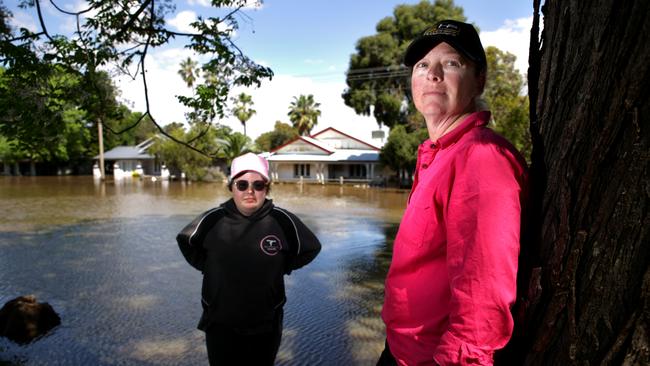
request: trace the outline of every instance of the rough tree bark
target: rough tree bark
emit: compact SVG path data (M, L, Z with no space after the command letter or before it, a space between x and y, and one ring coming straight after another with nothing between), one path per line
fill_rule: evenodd
M531 170L531 213L526 242L522 246L521 318L514 342L518 355L509 354L503 363L513 365L650 365L650 274L649 211L650 63L650 0L546 0L543 10L543 32L538 39L534 23L532 33L529 78L533 151ZM533 0L537 20L539 0Z

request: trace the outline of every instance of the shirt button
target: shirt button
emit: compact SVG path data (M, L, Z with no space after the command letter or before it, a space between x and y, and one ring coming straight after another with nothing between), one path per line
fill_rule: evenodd
M423 169L426 169L428 166L428 164L423 164L422 168L423 166Z
M433 149L437 148L436 147L435 143L433 143L429 146Z

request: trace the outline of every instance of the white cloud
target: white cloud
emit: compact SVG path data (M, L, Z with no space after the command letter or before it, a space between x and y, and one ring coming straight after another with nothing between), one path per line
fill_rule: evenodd
M167 23L171 25L181 32L186 33L195 33L197 30L190 26L190 24L198 20L197 14L193 11L186 10L178 13L175 17L168 20ZM224 31L230 28L231 32L230 37L236 37L236 31L231 27L224 22L220 22L217 26L217 30Z
M530 31L532 24L532 17L522 18L511 20L506 20L501 27L493 31L482 31L480 37L484 47L490 46L494 46L503 51L510 52L516 56L515 66L521 74L526 74L528 67L529 41L530 37Z
M260 1L256 0L246 0L244 5L243 8L248 9L261 9L263 5ZM188 0L187 3L191 6L197 5L207 7L213 6L210 0Z
M80 12L88 9L89 7L88 3L82 0L78 0L73 3L58 4L58 8L49 2L41 2L41 10L44 15L44 19L47 28L50 35L60 34L66 36L70 36L72 33L77 31L76 16L63 13L59 9L70 12ZM94 16L97 14L97 10L93 10L82 13L80 21L82 25L85 21L85 18ZM29 8L33 13L35 18L37 17L36 8Z
M23 11L14 11L12 16L9 20L10 25L17 30L21 28L25 28L33 32L37 32L39 28L36 24L36 20L28 13Z
M247 0L245 5L244 8L249 9L256 9L258 10L264 8L263 3L257 0Z
M311 132L315 133L329 127L333 127L341 131L368 142L371 142L371 131L379 129L374 117L359 116L349 107L345 105L341 96L346 86L344 82L334 81L317 81L311 78L282 75L276 75L271 82L265 82L259 89L238 90L234 93L245 92L252 96L256 113L247 123L247 134L254 139L262 133L272 130L277 120L290 124L288 116L289 107L294 98L302 94L307 95L312 94L316 102L320 103L321 116L318 123ZM243 128L238 120L231 117L225 122L236 131L243 132Z
M59 32L61 32L66 35L70 35L71 34L77 30L77 27L76 18L72 16L67 16L61 20L58 27Z
M346 84L341 81L319 81L305 77L299 77L284 75L275 75L271 81L265 80L260 88L237 89L232 91L233 96L243 91L252 96L256 113L247 123L247 134L253 141L261 134L272 130L277 120L289 123L287 113L294 96L313 94L316 102L320 103L321 114L318 124L312 132L317 132L328 127L333 127L362 140L371 142L371 131L379 129L373 117L357 116L354 110L345 105L341 96ZM174 95L189 95L190 91L177 73L181 61L188 57L197 58L187 49L169 49L149 55L147 59L147 76L151 113L158 122L163 125L173 122L184 122L185 109L178 101ZM115 80L121 91L121 98L133 102L129 105L133 111L144 111L145 107L143 86L140 78L134 81L125 77ZM232 127L234 131L243 132L242 124L234 117L229 117L219 123Z
M40 2L42 14L46 17L46 18L50 16L56 16L61 14L59 10L57 10L50 2L46 2L42 1ZM36 15L36 8L28 8L32 9Z
M72 5L66 4L66 6L70 11L77 12L85 12L81 15L84 17L89 18L95 17L98 13L98 9L96 8L92 8L91 10L90 6L87 1L83 0L78 0L77 2Z
M211 6L211 1L209 0L188 0L188 5L192 6L194 5L198 5L207 7Z
M181 32L191 33L195 30L189 24L197 20L197 15L195 12L186 10L187 11L182 11L178 13L175 17L168 20L168 23L173 26Z
M175 95L189 95L190 91L178 73L180 62L187 57L197 58L189 50L181 49L171 49L163 51L149 53L146 61L147 83L151 113L156 121L163 125L173 122L183 122L185 109L178 101ZM120 99L128 105L132 110L144 112L146 108L142 78L138 77L134 81L125 75L114 79L121 92Z

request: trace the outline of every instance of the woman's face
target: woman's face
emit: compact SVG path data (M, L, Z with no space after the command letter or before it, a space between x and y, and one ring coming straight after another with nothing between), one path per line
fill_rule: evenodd
M267 190L267 183L259 173L253 172L246 172L246 173L238 177L233 180L231 188L234 201L237 208L244 216L249 216L256 212L263 204L266 198ZM263 186L263 190L256 190L254 186ZM243 186L247 186L244 190L240 190Z
M451 46L445 42L441 42L432 49L420 60L414 65L411 77L411 88L415 107L424 116L426 121L440 121L451 118L455 118L463 114L475 111L474 99L482 93L485 79L485 73L477 75L474 64L463 56Z

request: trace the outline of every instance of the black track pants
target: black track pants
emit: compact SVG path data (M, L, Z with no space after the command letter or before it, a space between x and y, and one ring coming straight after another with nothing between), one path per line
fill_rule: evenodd
M226 365L258 366L273 365L280 345L282 333L282 324L283 312L279 311L274 322L272 330L268 332L256 334L241 334L230 327L217 324L212 325L206 332L206 342L209 362L211 366L228 366Z

